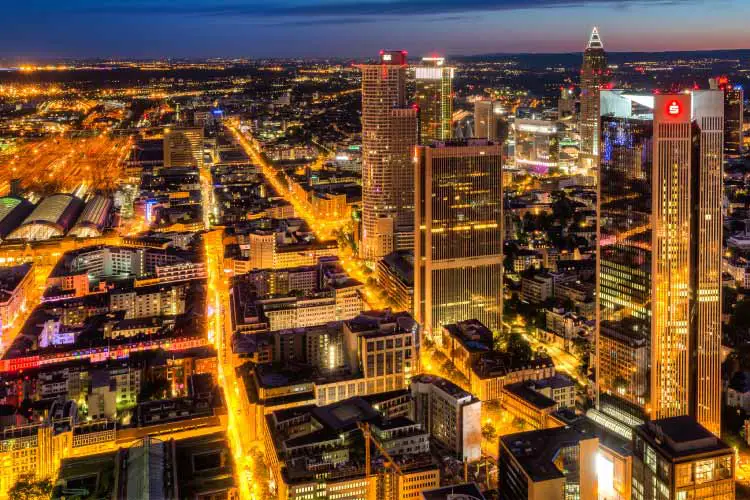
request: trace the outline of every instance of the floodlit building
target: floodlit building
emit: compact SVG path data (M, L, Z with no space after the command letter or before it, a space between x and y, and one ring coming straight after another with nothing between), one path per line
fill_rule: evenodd
M514 124L515 140L515 160L516 166L523 166L529 168L533 173L543 174L559 166L558 124L554 121L548 120L524 119L517 119Z
M34 209L34 205L28 201L22 198L13 196L0 197L0 238L4 239L8 235L19 226Z
M378 64L364 64L359 66L362 73L362 240L361 249L362 257L370 261L377 261L397 249L411 248L413 240L413 170L411 166L413 148L418 139L417 110L406 106L406 74L407 64L405 51L381 51Z
M581 167L585 169L596 169L599 155L599 122L600 118L599 105L599 92L609 81L610 73L607 66L607 60L602 40L596 27L594 27L591 34L584 53L580 84L581 90L580 130L581 140L580 156Z
M721 402L721 338L722 172L724 95L719 91L694 91L677 94L638 95L619 90L601 92L601 138L597 285L598 323L597 357L598 407L613 414L629 414L630 423L690 414L713 433L719 434ZM643 357L645 345L648 363Z
M70 236L74 236L80 238L96 237L101 236L108 223L113 203L112 199L108 197L97 195L88 201L76 223L69 233Z
M735 498L734 470L735 466L735 451L689 416L676 416L652 421L636 428L633 440L633 473L632 490L634 499L643 500L688 499L693 498L730 500Z
M742 85L733 85L726 76L710 80L710 89L718 89L724 91L724 152L727 157L737 157L743 154L744 148L743 142L744 138L743 122L744 120L744 89Z
M452 451L459 459L467 461L475 461L481 459L481 402L476 397L449 381L440 377L428 375L420 375L412 378L410 388L415 402L414 407L414 420L421 423L424 428L428 429L431 436Z
M432 140L443 140L450 139L452 135L453 93L453 79L455 68L446 66L444 57L423 57L420 66L415 67L416 91L416 103L419 113L419 143L427 146Z
M71 194L59 193L44 198L18 228L8 235L8 239L20 239L32 241L39 241L57 237L64 236L74 223L83 209L84 204L82 200Z
M203 151L204 132L202 127L191 128L187 127L173 127L164 129L164 142L163 146L164 154L164 167L195 167L202 168L204 164Z
M583 500L594 500L598 498L596 464L599 439L590 429L566 426L501 436L498 465L499 499L504 500L561 500L572 498Z
M492 100L479 99L474 102L474 137L501 143L507 139L508 131L508 127L505 109L500 101Z
M415 171L415 200L414 309L417 320L424 324L428 332L439 332L440 326L472 318L477 319L490 329L499 328L502 314L502 193L501 180L502 154L500 146L486 140L470 139L443 142L417 148Z

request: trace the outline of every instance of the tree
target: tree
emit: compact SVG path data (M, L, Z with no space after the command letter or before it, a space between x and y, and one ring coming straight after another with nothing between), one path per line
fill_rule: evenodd
M12 486L8 492L9 498L20 500L44 500L49 499L52 491L52 481L48 478L36 481L34 474L24 474L19 477L16 483Z
M514 360L522 364L527 363L531 360L533 352L529 342L524 339L519 333L513 332L508 336L506 351L512 356Z
M497 436L497 432L495 428L492 424L488 422L482 426L482 431L481 429L483 439L487 441L493 441Z
M138 401L140 402L152 400L157 400L167 398L171 396L170 392L172 387L170 382L168 380L161 378L147 381L142 384L141 390L138 396Z

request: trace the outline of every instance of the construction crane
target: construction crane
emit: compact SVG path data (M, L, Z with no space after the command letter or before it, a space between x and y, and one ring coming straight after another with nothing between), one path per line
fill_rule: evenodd
M371 453L370 442L374 443L378 450L385 458L389 467L396 473L398 478L403 477L403 472L393 459L377 440L372 438L369 422L358 422L357 425L363 434L365 442L365 456L366 478L368 479L372 476L371 465ZM384 491L382 497L384 500L397 499L397 489L393 490L392 481L388 478L384 478Z

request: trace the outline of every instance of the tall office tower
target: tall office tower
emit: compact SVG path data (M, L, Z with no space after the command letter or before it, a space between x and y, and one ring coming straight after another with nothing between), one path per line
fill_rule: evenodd
M724 149L725 155L733 157L739 157L744 152L743 137L744 92L743 86L737 85L732 85L726 76L710 80L711 89L718 89L724 92Z
M561 87L560 97L558 99L558 115L560 120L564 119L574 117L575 113L575 93L573 87Z
M721 301L723 96L719 91L696 91L678 94L637 95L619 91L601 91L601 144L598 227L597 319L597 393L599 410L631 425L651 419L690 414L717 436L720 426L721 390L720 366L721 330Z
M434 140L444 140L452 138L453 86L454 67L445 66L445 60L441 57L423 57L421 66L415 67L416 93L416 102L419 112L419 134L420 144L427 145Z
M609 77L606 55L603 44L596 27L594 27L584 53L580 85L581 89L580 132L581 138L580 159L582 168L589 169L594 169L598 166L599 143L599 97L600 89L608 83Z
M428 333L436 331L443 325L476 318L491 329L500 328L502 309L502 191L501 183L502 157L501 146L486 140L470 139L445 142L417 148L415 172L415 227L414 306L416 319L425 326Z
M377 261L396 249L409 248L413 245L413 168L412 161L413 149L417 142L417 110L406 106L406 51L381 51L379 63L359 65L362 75L362 144L363 148L362 189L363 199L361 256L368 261Z
M203 145L204 135L203 128L174 127L165 129L163 141L164 157L164 167L195 167L202 168L204 163L203 156Z
M474 103L474 137L502 143L507 139L509 129L505 114L505 109L500 101L492 100L476 100Z

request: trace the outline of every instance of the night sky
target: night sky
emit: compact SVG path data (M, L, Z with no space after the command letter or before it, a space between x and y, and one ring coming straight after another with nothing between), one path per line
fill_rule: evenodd
M2 10L2 25L0 29L0 57L242 57L318 57L322 56L359 57L375 55L380 48L404 48L414 55L435 52L446 54L475 54L509 52L581 52L591 26L598 25L608 51L643 51L750 48L750 0L308 0L160 0L4 0Z

